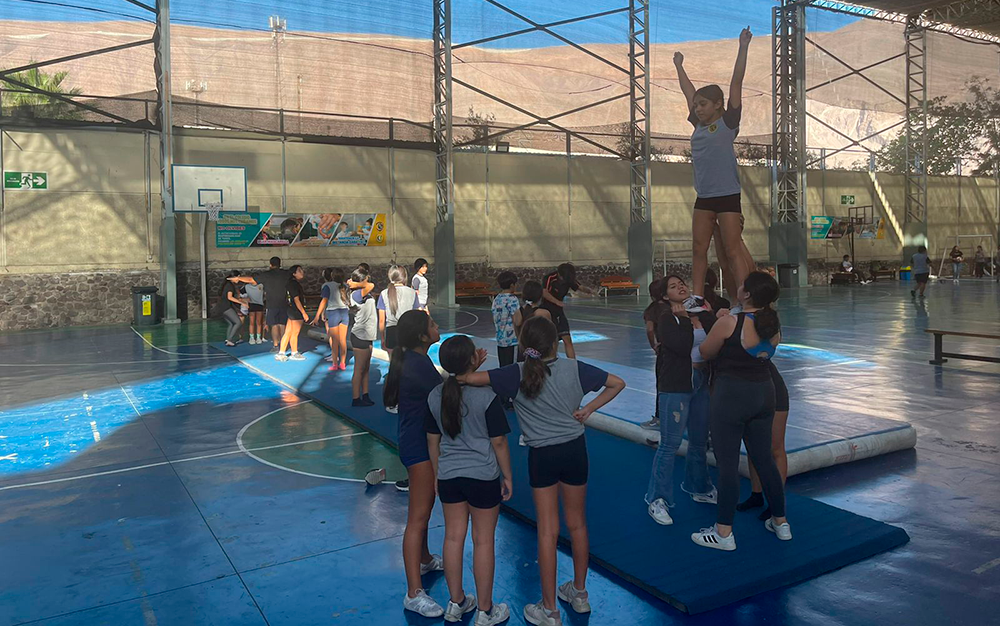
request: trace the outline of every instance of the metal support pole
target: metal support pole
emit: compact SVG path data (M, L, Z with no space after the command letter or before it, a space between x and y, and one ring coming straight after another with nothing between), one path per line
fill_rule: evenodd
M208 216L204 213L200 215L199 243L200 253L200 282L201 304L201 315L202 319L208 319L207 292L207 230Z
M631 279L645 291L652 281L654 257L651 208L650 119L650 89L649 21L650 13L649 0L629 0L629 60L630 108L629 131L630 146L628 155L630 162L630 222L628 240L628 253Z
M178 323L177 263L176 252L176 220L172 204L172 186L171 169L173 162L173 147L171 89L170 33L169 0L157 0L157 24L154 36L155 46L155 69L158 91L158 111L160 136L161 198L160 256L161 287L165 303L164 323Z
M904 31L904 40L906 56L905 97L906 104L904 157L905 161L905 196L903 234L903 261L909 260L920 245L927 245L927 189L928 181L926 167L928 153L926 135L928 124L928 92L926 47L927 43L927 31L917 15L907 19Z
M453 150L452 81L451 0L433 0L434 15L433 38L434 80L434 141L436 148L436 222L434 247L435 257L435 300L438 306L453 306L455 302L455 247Z
M282 176L282 212L286 214L288 209L287 202L287 160L286 156L287 148L287 138L285 134L285 117L283 109L279 109L279 123L281 139Z

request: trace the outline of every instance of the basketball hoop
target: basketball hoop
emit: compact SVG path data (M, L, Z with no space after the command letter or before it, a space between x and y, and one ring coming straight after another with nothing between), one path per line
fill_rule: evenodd
M206 210L209 221L213 222L217 222L219 218L220 213L222 209L222 203L210 203L206 205Z

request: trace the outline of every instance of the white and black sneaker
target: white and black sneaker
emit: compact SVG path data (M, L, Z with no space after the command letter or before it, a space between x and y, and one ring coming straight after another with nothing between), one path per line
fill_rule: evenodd
M385 407L385 411L391 414L398 414L398 406L395 406L391 407Z
M711 491L707 493L690 494L692 500L698 503L713 504L717 504L717 497L718 493L716 488L714 486Z
M660 427L660 420L654 416L649 420L641 423L640 425L642 429L654 431L659 431Z
M386 472L384 468L375 468L377 469L372 469L367 472L364 479L369 486L375 486L383 482L386 477Z
M395 487L398 491L403 492L409 492L409 482L408 478L403 480L397 481L395 483Z
M688 313L698 313L706 311L705 302L703 297L695 295L691 295L684 301L683 305Z
M505 603L494 604L488 613L480 610L477 614L474 626L497 626L510 618L510 612L508 607Z
M421 564L421 574L422 576L435 571L444 571L444 566L442 556L432 554L429 562ZM475 597L473 595L473 603L475 603ZM475 604L473 606L475 609Z
M579 590L575 588L574 582L570 580L557 588L557 596L559 600L569 603L572 609L577 613L587 613L591 612L591 607L587 590Z
M691 535L692 541L698 545L705 547L726 551L732 551L736 550L735 536L732 532L728 537L723 537L718 534L717 528L714 524L712 527L702 529L698 532Z
M790 525L786 522L781 524L774 524L774 518L772 517L765 522L765 528L776 535L779 540L786 541L790 541L792 538L792 534L790 529Z
M465 598L461 604L457 604L449 600L444 615L444 620L453 623L462 621L463 616L477 608L477 601L475 596L471 594L465 594Z
M669 508L664 499L658 498L648 505L648 513L653 520L657 523L665 526L672 525L673 521L669 513Z

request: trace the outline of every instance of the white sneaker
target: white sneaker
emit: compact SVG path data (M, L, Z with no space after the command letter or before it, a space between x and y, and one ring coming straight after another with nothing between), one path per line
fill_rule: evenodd
M391 414L398 414L398 406L394 407L385 407L385 411Z
M431 562L430 560L427 564L421 563L421 575L425 575L431 572L438 571L443 571L444 567L442 558L441 556L432 554Z
M444 614L444 610L438 603L428 596L424 590L419 589L415 597L411 598L407 593L404 597L404 609L417 613L425 617L433 618L440 617Z
M658 498L648 505L648 513L658 524L666 526L674 524L669 512L669 508L666 503L662 498Z
M543 602L540 599L539 603L526 605L523 610L524 619L530 624L538 626L562 626L562 622L561 615L558 609L551 612L544 608Z
M474 626L495 626L509 619L510 613L508 605L502 603L498 604L494 604L489 614L480 610L477 614Z
M564 602L568 602L576 613L587 613L591 612L591 607L589 601L589 593L585 590L581 591L576 589L573 581L571 580L557 588L557 597Z
M789 523L775 524L772 517L765 522L765 528L776 535L779 540L788 541L792 539L792 535Z
M714 486L710 492L701 494L690 494L693 501L699 503L713 504L717 504L717 490Z
M307 359L301 353L297 352L294 352L290 355L289 360L296 361L303 361Z
M732 532L729 537L723 537L718 534L716 526L714 524L711 528L702 528L699 532L691 534L692 541L700 546L727 551L732 551L736 550L735 536Z
M660 427L660 420L654 417L649 420L641 423L640 425L642 429L655 431L659 431Z
M444 615L444 620L450 622L457 622L462 621L463 616L477 608L477 604L476 597L471 594L465 594L465 599L461 604L457 604L449 600Z
M324 361L327 362L333 362L333 356L332 354L324 358Z
M691 295L684 301L683 305L688 313L697 313L705 311L704 298L696 295Z
M289 360L289 358L286 354L282 353L279 352L274 355L275 360L279 361L280 362L285 362Z
M520 447L526 447L527 445L523 435L519 435L519 439L518 442Z
M386 472L384 468L378 468L367 471L364 479L367 484L371 486L375 486L382 483L386 477Z

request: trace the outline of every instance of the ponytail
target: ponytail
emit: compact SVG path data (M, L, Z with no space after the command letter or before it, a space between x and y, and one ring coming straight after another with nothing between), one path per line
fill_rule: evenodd
M425 311L413 310L405 313L400 317L397 325L398 345L392 352L389 369L383 391L383 402L386 407L398 406L400 385L405 353L423 345L428 333L429 317Z
M344 272L341 268L327 270L329 271L329 276L326 280L329 282L337 282L342 302L346 305L349 301L349 295Z
M754 315L754 328L761 339L767 341L779 333L781 328L780 321L777 313L771 306L778 298L780 291L778 284L770 274L759 271L754 271L749 274L744 282L743 289L748 294L750 303L759 309Z
M393 265L389 267L388 275L389 285L386 291L389 308L393 315L397 314L398 305L399 299L396 288L396 283L405 283L408 276L405 268L397 265Z
M333 275L334 271L331 267L323 270L323 278L325 282L329 282L333 280Z
M457 380L457 376L466 373L471 368L476 350L475 345L469 337L464 335L457 335L448 339L441 345L439 356L442 368L451 374L443 384L441 396L441 420L442 430L454 440L461 432L463 415L465 411L462 400L462 387Z
M543 359L545 355L549 354L558 341L558 332L554 324L545 318L533 317L524 323L521 333L520 341L523 346L526 359L522 367L520 391L529 399L536 398L540 394L546 379L552 372Z

